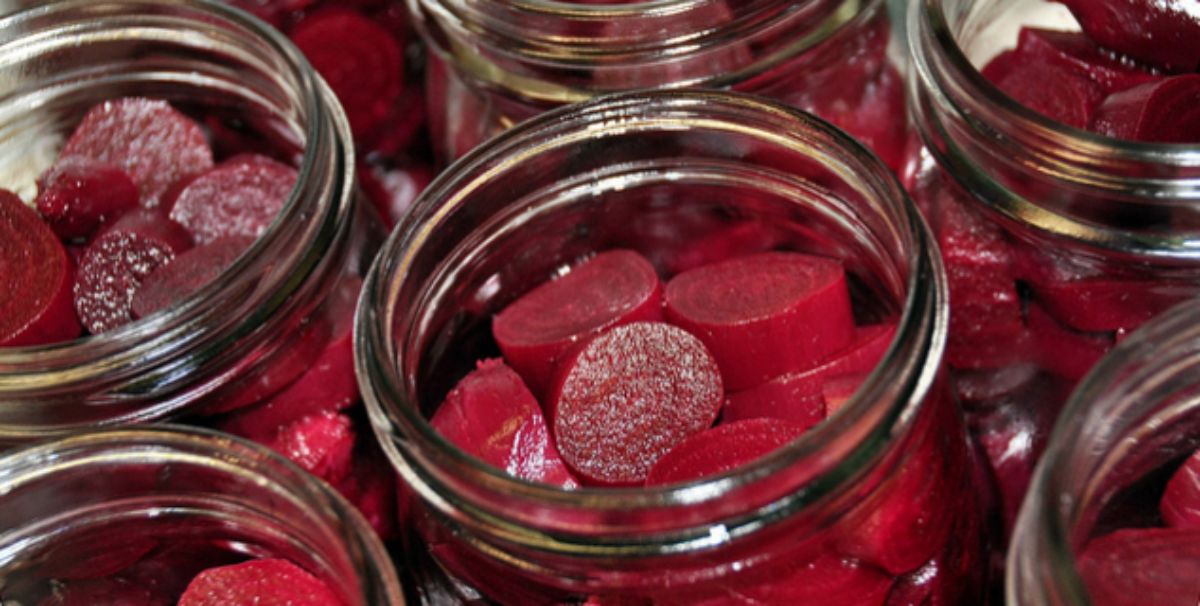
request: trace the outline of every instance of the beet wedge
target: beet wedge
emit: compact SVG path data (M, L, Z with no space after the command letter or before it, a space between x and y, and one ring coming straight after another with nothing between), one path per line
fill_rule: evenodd
M1147 142L1166 143L1200 143L1200 73L1170 77L1140 85L1110 95L1100 104L1092 121L1092 130L1119 139Z
M1099 45L1170 72L1195 72L1200 65L1200 14L1194 1L1130 0L1060 0L1075 16L1084 32Z
M649 471L645 485L657 485L688 481L723 473L741 465L751 462L790 442L808 430L806 426L773 419L750 419L722 424L687 438L662 456Z

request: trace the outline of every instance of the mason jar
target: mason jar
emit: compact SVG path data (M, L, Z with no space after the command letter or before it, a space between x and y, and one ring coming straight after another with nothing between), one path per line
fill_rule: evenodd
M348 606L401 606L405 600L388 554L362 517L328 486L267 449L216 432L178 426L155 426L84 433L12 451L0 460L0 599L35 605L56 592L69 594L73 587L108 587L101 595L116 600L114 588L134 587L165 603L174 603L194 576L207 568L266 558L286 560L321 581Z
M0 445L42 439L85 428L146 422L209 410L227 410L265 400L297 378L330 343L352 314L359 280L381 238L380 229L356 201L353 146L340 106L294 47L277 32L240 11L207 0L95 2L68 0L38 6L0 19L0 186L30 195L36 177L54 161L58 146L89 108L105 100L135 96L163 99L209 128L217 154L248 151L237 146L250 145L296 167L299 179L274 223L219 277L167 309L106 332L54 345L0 349ZM215 125L223 126L237 136L219 139Z
M1195 572L1200 566L1194 523L1190 528L1172 521L1164 504L1172 483L1181 480L1179 489L1186 491L1186 460L1195 460L1200 438L1200 406L1196 398L1200 365L1200 301L1193 300L1176 307L1139 329L1107 355L1075 390L1058 421L1021 509L1008 558L1007 597L1013 606L1050 606L1124 604L1183 604L1195 601L1200 585Z
M603 94L642 88L668 89L698 87L736 90L774 98L826 118L869 145L892 166L898 164L906 134L907 121L901 76L888 56L891 23L883 0L770 0L746 2L719 0L578 1L554 0L476 2L468 0L409 0L410 11L429 48L426 92L434 150L445 160L457 158L489 137L543 111Z
M834 593L854 604L971 602L982 588L980 511L962 419L950 396L942 362L947 316L942 268L926 227L888 169L860 145L823 121L771 101L732 93L659 91L616 95L542 115L514 128L457 162L434 183L383 248L365 284L355 325L356 366L372 423L392 463L413 493L409 562L428 562L416 573L429 603L447 595L471 603L528 604L618 600L659 604L694 604L736 597L765 600L820 558L875 580ZM866 322L892 318L898 329L881 362L839 412L773 454L718 476L660 487L565 489L512 478L449 443L428 422L447 391L482 358L496 356L489 332L492 316L524 292L598 251L624 247L645 255L663 278L672 275L691 244L732 228L763 231L730 255L765 250L805 251L841 259L851 282L856 319Z
M1009 532L1034 466L1066 398L1078 380L1127 333L1174 304L1200 291L1200 145L1136 143L1080 130L1055 121L1017 103L982 76L979 70L1001 51L1013 47L1023 25L1078 32L1078 25L1063 5L1037 0L921 0L909 6L908 37L914 75L910 97L919 144L911 147L902 179L938 236L947 269L951 311L948 360L958 397L966 408L972 432L987 453L1001 497L1004 526Z

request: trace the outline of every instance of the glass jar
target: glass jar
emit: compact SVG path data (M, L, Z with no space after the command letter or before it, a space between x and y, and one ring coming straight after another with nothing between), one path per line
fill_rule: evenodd
M1097 365L1072 395L1054 430L1020 513L1009 554L1006 584L1009 602L1015 606L1083 605L1105 603L1081 574L1081 563L1088 558L1089 542L1137 529L1152 532L1164 523L1158 509L1165 485L1185 458L1193 454L1200 443L1200 403L1195 396L1200 385L1200 301L1192 300L1175 308L1138 330ZM1150 580L1144 561L1129 561L1119 575L1112 575L1113 586L1131 589ZM1147 584L1139 594L1146 603L1194 603L1200 585L1194 585L1190 595L1171 602L1158 600ZM1159 578L1170 579L1169 571Z
M437 180L386 244L364 286L355 338L360 385L375 429L392 463L417 497L411 522L418 532L409 560L438 560L420 571L428 602L448 593L468 602L486 597L504 604L568 603L588 596L674 604L770 593L820 553L884 577L884 594L862 595L841 587L850 603L970 602L980 587L982 533L964 427L947 390L941 359L945 334L944 275L925 226L888 170L864 148L824 122L771 101L731 93L659 91L618 95L548 113L503 134L460 161ZM517 296L587 255L610 248L629 248L644 254L665 277L691 244L733 227L763 230L750 248L817 252L845 260L859 319L897 318L897 334L883 360L841 411L776 453L718 477L661 488L589 488L566 490L515 479L450 445L426 420L450 388L482 357L495 357L489 331L491 317ZM880 558L862 543L893 538L900 558ZM881 528L910 530L902 540Z
M395 570L384 548L360 515L331 489L269 450L222 434L193 428L158 426L153 428L113 430L82 434L9 452L0 463L0 599L34 605L49 593L71 588L71 584L126 583L146 589L171 604L193 576L204 568L257 558L283 558L302 568L325 583L350 606L388 606L405 604Z
M951 306L948 364L973 433L989 456L1002 499L1001 510L1005 527L1010 530L1036 461L1060 408L1076 382L1124 335L1173 304L1200 291L1200 145L1136 143L1109 138L1058 123L1016 103L982 76L978 70L999 52L1014 45L1021 25L1078 31L1078 26L1063 5L1040 1L922 0L910 5L908 35L916 80L910 92L915 125L924 145L913 146L902 178L938 236L948 274Z
M890 165L896 166L902 153L907 121L901 77L887 57L891 26L883 0L764 0L733 2L722 0L669 0L592 2L561 0L504 0L484 2L465 0L409 0L410 10L430 49L426 88L434 150L447 160L459 157L484 140L539 112L607 93L642 88L702 87L736 90L773 98L825 117L872 147Z
M57 147L91 105L115 97L142 96L166 99L184 112L203 117L219 158L223 141L212 125L238 126L236 142L252 142L294 162L299 172L297 184L275 222L221 277L168 309L102 334L51 346L0 349L0 445L40 439L83 428L152 421L207 409L211 405L249 404L274 394L308 367L352 313L358 282L382 236L356 200L353 149L346 122L336 102L299 53L280 34L242 12L205 0L164 3L150 0L124 0L111 2L67 1L40 6L0 19L0 186L28 192L37 176L53 161Z

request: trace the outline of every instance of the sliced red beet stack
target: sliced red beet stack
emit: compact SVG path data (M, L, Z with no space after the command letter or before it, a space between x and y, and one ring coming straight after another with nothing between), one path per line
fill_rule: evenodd
M167 308L196 292L213 281L239 257L253 242L253 238L242 236L228 236L187 250L177 255L171 263L161 266L142 281L133 298L131 310L134 318L143 318L159 310Z
M1100 104L1092 121L1092 129L1102 134L1121 139L1146 142L1169 143L1200 143L1200 73L1170 77L1136 86L1110 95Z
M571 488L579 485L567 469L552 440L542 411L537 401L518 375L500 359L480 361L476 369L462 379L448 395L431 420L431 425L444 437L456 446L517 478Z
M691 436L678 444L659 459L650 470L646 478L646 485L650 486L689 481L723 473L764 456L800 436L809 427L775 419L749 419L742 421L725 423Z
M28 207L13 193L0 189L0 347L40 345L70 340L79 336L81 329L73 304L74 264L57 235Z
M179 192L170 210L170 218L186 228L198 244L207 244L224 237L259 237L279 214L295 185L297 177L295 169L261 156L239 156L225 162L197 177Z
M585 482L604 485L629 485L642 483L652 466L675 445L712 425L720 408L723 396L720 373L714 358L697 338L682 329L660 322L638 322L619 326L592 339L561 364L559 376L548 398L554 435L564 460Z
M576 266L566 275L542 284L507 306L493 320L492 333L509 365L522 377L535 395L541 395L550 381L560 357L573 345L612 326L635 321L652 321L661 319L661 285L652 265L638 253L627 250L610 250L599 254Z
M1160 504L1160 512L1165 523L1170 527L1200 529L1200 451L1197 451L1185 461L1183 465L1174 473L1168 483Z
M1059 0L1069 8L1086 34L1099 45L1170 72L1192 72L1200 67L1200 12L1193 0L1173 1L1151 0Z
M201 129L195 122L175 110L165 101L140 98L123 98L102 103L90 109L65 144L58 161L64 162L80 156L112 165L124 171L139 188L142 206L157 207L161 197L173 185L208 170L213 164L212 153Z
M726 390L735 391L756 385L780 375L814 366L828 355L848 346L854 338L854 325L845 274L841 262L834 259L797 253L767 252L703 266L677 275L669 281L664 292L667 320L698 336L717 359Z
M88 238L102 225L113 221L138 205L139 196L137 187L123 171L109 164L84 157L73 157L57 162L41 179L41 190L36 201L38 212L60 238L67 240L78 238Z
M255 559L238 564L208 569L196 576L179 599L178 606L337 606L345 604L329 586L313 575L292 563L282 559Z
M1120 530L1089 542L1078 561L1078 568L1093 604L1100 606L1190 606L1196 603L1200 592L1200 529L1141 528Z

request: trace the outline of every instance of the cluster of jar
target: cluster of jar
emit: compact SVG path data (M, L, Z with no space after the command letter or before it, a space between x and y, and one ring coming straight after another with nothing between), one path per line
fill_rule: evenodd
M0 18L0 408L0 602L43 605L436 604L658 605L1195 604L1200 590L1200 410L1192 368L1200 363L1199 304L1188 302L1200 285L1200 10L1148 1L844 0L353 0L55 0Z

